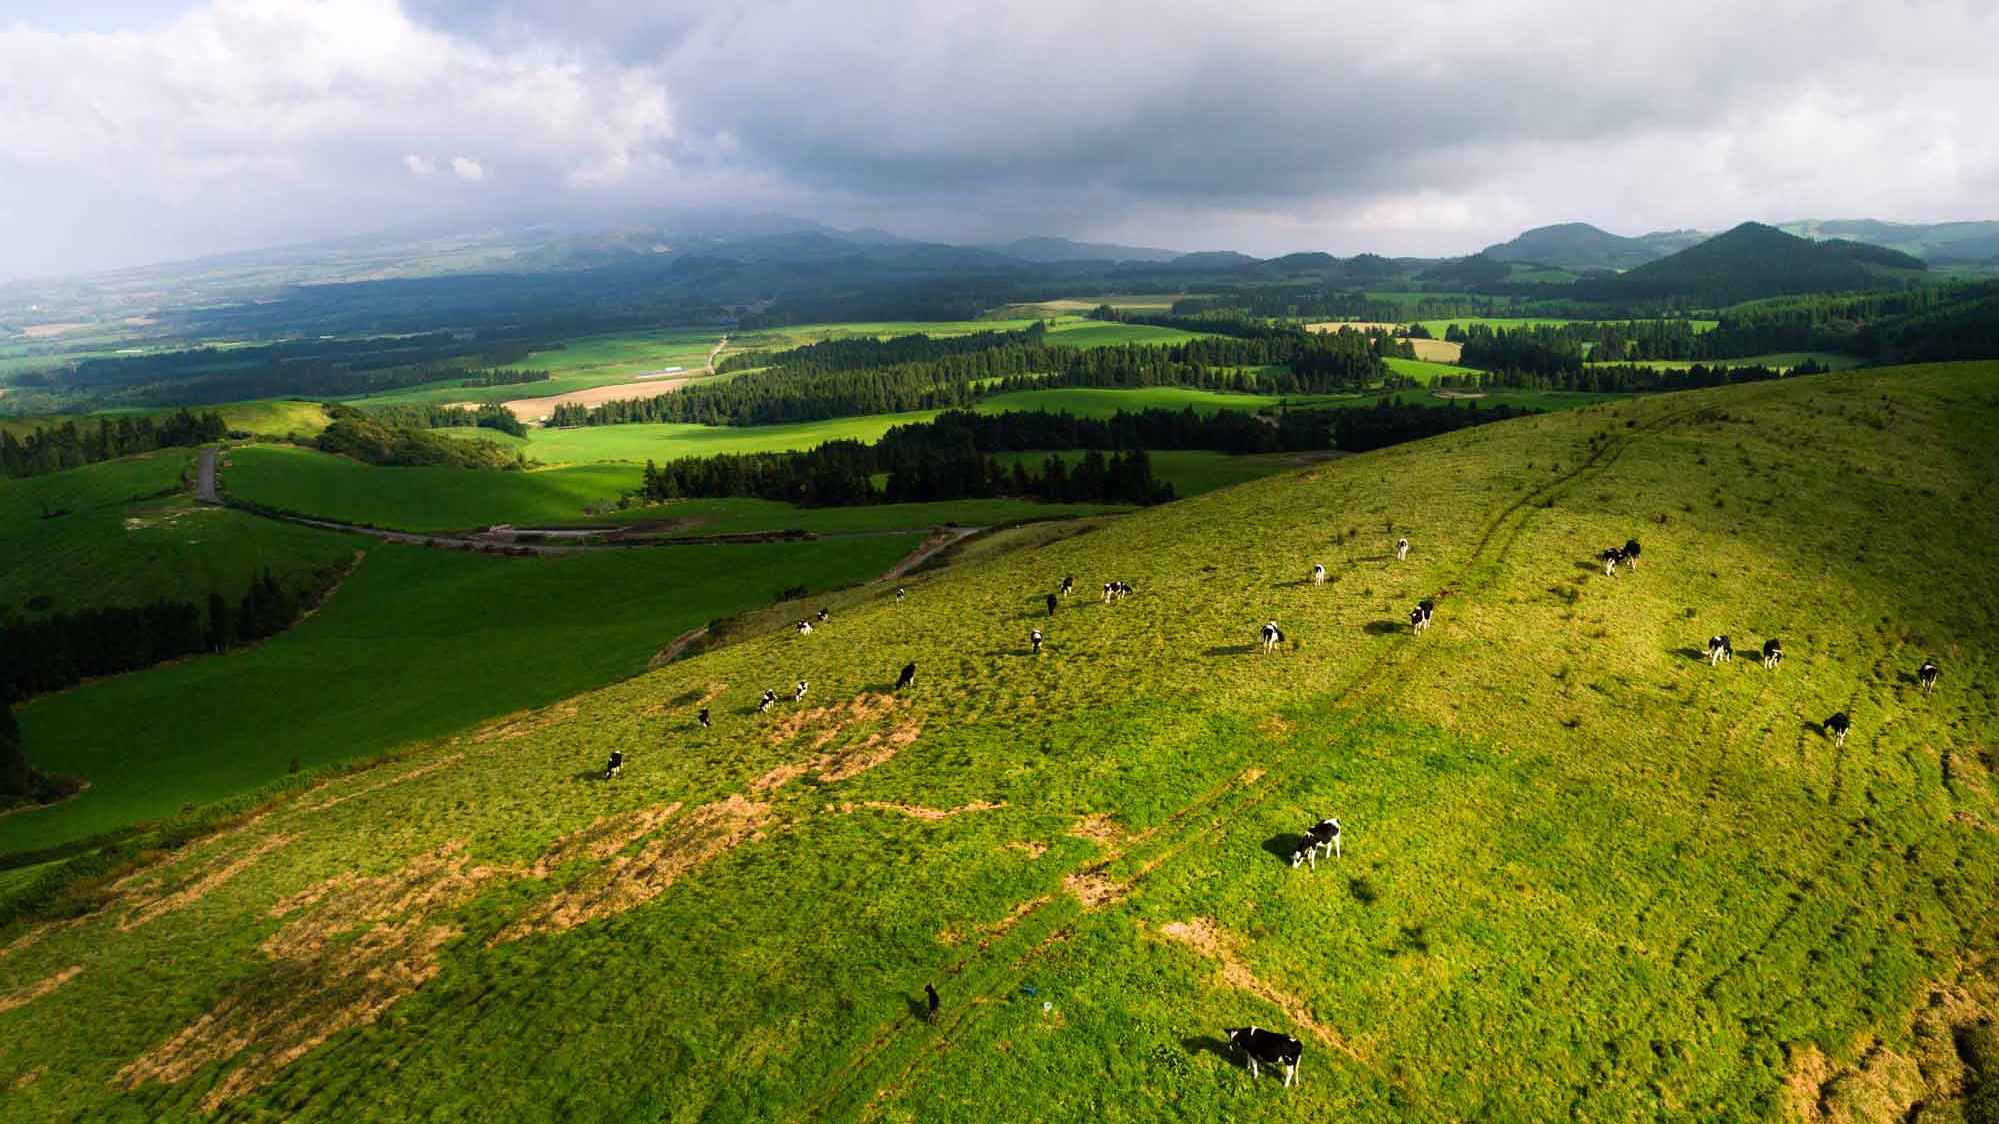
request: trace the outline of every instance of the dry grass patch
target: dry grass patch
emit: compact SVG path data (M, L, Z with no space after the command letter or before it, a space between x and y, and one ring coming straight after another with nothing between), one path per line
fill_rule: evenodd
M858 803L848 803L841 805L841 812L847 814L862 810L891 812L926 821L936 821L967 813L1001 809L1008 805L1004 802L995 803L978 801L951 808L934 808L902 803L878 801L865 801Z
M390 778L375 782L352 792L328 797L316 803L303 805L301 811L310 813L325 811L346 802L363 797L396 785L404 784L460 762L464 759L464 753L455 753Z
M818 778L821 782L830 783L847 779L886 762L919 737L922 727L920 723L905 723L885 733L877 732L857 743L822 757L816 765Z
M1307 1030L1322 1043L1358 1060L1365 1061L1339 1034L1318 1022L1303 1001L1257 978L1241 960L1235 939L1210 919L1198 917L1190 921L1169 923L1160 927L1160 936L1190 948L1205 959L1218 962L1220 982L1232 989L1253 994L1281 1009L1292 1023Z
M1092 813L1077 820L1068 830L1068 835L1090 841L1106 848L1120 846L1128 837L1129 833L1110 816L1104 813Z
M211 869L197 873L170 891L157 890L151 895L136 895L125 915L117 922L120 931L128 931L157 917L176 911L202 899L211 892L234 879L262 857L289 844L292 838L282 835L272 835L260 841L245 852Z
M0 994L0 1015L19 1008L54 991L82 972L83 965L72 965L32 984L8 993Z
M774 747L791 741L809 729L817 731L810 749L821 750L850 726L882 717L894 708L896 701L892 694L864 693L846 701L799 712L777 721L766 734L767 744Z
M530 878L544 878L559 865L580 858L587 858L600 861L608 859L657 829L681 809L682 803L674 802L669 804L596 819L590 825L556 839L527 872Z

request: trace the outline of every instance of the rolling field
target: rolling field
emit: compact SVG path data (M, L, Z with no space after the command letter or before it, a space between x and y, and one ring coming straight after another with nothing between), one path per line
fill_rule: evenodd
M326 427L328 419L320 403L283 399L266 399L192 408L197 412L217 412L230 430L282 437L294 433L306 436L316 435ZM80 415L49 415L14 417L0 416L0 428L22 437L36 428L73 421L81 427L97 425L98 414ZM172 414L174 410L112 411L107 414L114 419L120 416L143 413L158 417Z
M345 522L416 531L472 530L498 523L578 523L592 519L592 506L608 510L620 494L640 486L641 470L633 465L587 465L523 473L447 468L380 468L342 457L287 446L252 446L232 450L218 477L229 498Z
M909 602L857 595L811 638L776 630L335 779L67 902L75 920L28 921L0 935L0 1118L230 1118L1092 1120L1956 1119L1998 999L1999 800L1991 748L1999 721L1990 584L1999 565L1999 363L1855 372L1645 398L1460 432L1242 485L909 581ZM478 667L494 714L512 661L495 623L388 677L356 658L356 723L380 708L422 709L454 662ZM1298 1035L1306 1049L1296 1088L1239 1067L1218 1032L1248 1022ZM1344 821L1344 857L1313 873L1285 861L1301 827L1327 814ZM1698 658L1715 632L1786 640L1781 670ZM1588 556L1633 534L1646 543L1639 570L1607 579ZM234 714L243 754L276 759L264 715ZM25 711L30 752L72 725L50 707ZM756 716L758 691L809 679L810 698ZM1049 620L1038 599L1068 572L1084 587ZM564 641L527 660L549 677L586 648ZM1417 597L1437 598L1436 624L1414 640L1404 618ZM1256 625L1276 617L1292 638L1277 654L1255 652ZM1834 709L1853 714L1854 736L1837 747L1816 726ZM1088 592L1116 576L1137 596L1106 607ZM1933 697L1911 681L1926 656L1945 668ZM627 754L618 782L593 777L613 747ZM921 1016L926 981L943 996L935 1024ZM98 698L119 723L143 700Z
M1420 359L1407 359L1391 357L1384 360L1391 372L1414 379L1426 386L1440 377L1466 374L1470 369L1451 364Z
M17 713L37 766L90 779L92 787L80 796L50 808L0 817L0 854L55 846L237 794L284 778L295 760L303 769L368 756L397 746L442 736L520 708L539 706L641 671L653 654L686 629L766 602L793 584L823 591L875 577L912 549L921 536L905 534L831 541L619 550L550 558L503 558L370 542L365 559L318 612L285 633L250 648L118 676L31 701Z
M70 612L109 605L131 606L162 598L204 604L210 591L238 600L259 570L268 569L279 575L346 562L360 540L264 520L244 513L199 506L181 487L182 474L195 458L194 450L173 449L0 484L0 618L12 613Z
M653 331L592 336L566 341L562 347L535 352L509 367L521 370L549 370L552 378L543 382L493 387L464 387L460 378L346 400L357 405L476 403L498 403L522 398L556 396L626 381L673 366L681 366L688 375L704 374L709 354L725 334L718 329L665 329Z

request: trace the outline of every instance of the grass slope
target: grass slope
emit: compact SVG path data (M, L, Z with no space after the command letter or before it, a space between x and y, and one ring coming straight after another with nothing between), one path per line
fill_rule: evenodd
M192 408L198 413L217 412L231 430L280 437L295 433L306 436L317 435L329 423L321 403L284 399L263 399ZM0 417L0 428L22 437L39 427L58 426L66 422L75 422L80 428L97 426L99 416L117 417L140 414L162 417L175 413L173 409L159 410L111 411L104 415L95 414Z
M196 504L180 485L196 454L191 450L173 449L91 465L51 475L0 482L0 618L12 613L71 612L91 607L139 604L161 598L204 603L211 590L237 600L261 568L280 575L346 561L359 541Z
M910 599L851 606L809 639L775 631L334 783L75 904L99 909L74 925L23 930L0 965L0 1075L17 1077L0 1117L176 1118L219 1107L244 1117L586 1120L806 1118L962 1121L1077 1119L1761 1119L1820 1106L1901 1118L1915 1096L1942 1113L1966 1068L1950 1043L1988 1015L1999 863L1992 604L1999 469L1999 366L1848 373L1649 398L1456 433L1232 488L911 583ZM1299 1086L1252 1080L1224 1051L1217 1028L1253 1021L1305 1039ZM1313 874L1282 860L1301 826L1330 813L1346 823L1345 858ZM1782 670L1696 658L1713 632L1786 639ZM1605 579L1588 555L1633 533L1647 544L1639 572ZM810 702L753 715L758 690L808 678ZM1086 591L1046 620L1037 600L1066 572ZM1439 599L1435 626L1412 640L1402 616L1423 595ZM1944 662L1944 687L1925 699L1908 680L1926 655ZM1256 625L1275 616L1293 640L1277 655L1254 652ZM1132 581L1137 597L1104 607L1086 593L1111 576ZM1856 722L1842 751L1812 725L1837 708ZM589 778L614 746L629 754L619 783ZM918 1015L925 981L945 998L936 1026ZM891 696L895 668L914 659L917 686ZM421 706L415 676L382 695ZM704 698L718 717L712 732L689 720ZM1301 580L1314 560L1335 576L1326 588ZM1024 644L1036 624L1050 639L1038 660Z
M871 579L913 548L918 537L904 534L832 541L622 550L552 558L505 558L378 544L320 611L290 631L253 648L108 679L31 702L18 712L29 751L38 767L91 779L87 793L46 810L0 817L0 853L52 846L226 797L283 777L295 759L303 768L366 756L409 742L442 736L500 714L550 702L642 670L653 654L686 629L765 602L792 584L822 590Z

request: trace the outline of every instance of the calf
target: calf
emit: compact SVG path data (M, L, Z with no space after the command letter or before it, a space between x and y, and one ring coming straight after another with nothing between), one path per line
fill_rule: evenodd
M774 690L767 689L763 694L761 699L757 707L757 713L762 714L768 711L775 702L777 697Z
M1296 1039L1277 1032L1250 1026L1224 1029L1224 1033L1233 1048L1245 1055L1254 1078L1260 1076L1259 1063L1284 1066L1285 1071L1285 1088L1291 1087L1302 1052L1302 1044Z
M1064 577L1060 585L1059 592L1062 597L1066 598L1072 593L1075 579L1073 574Z
M698 716L698 721L701 727L706 729L711 727L710 714L710 709L704 706L700 710Z
M1724 634L1711 637L1707 646L1707 659L1711 666L1717 665L1721 662L1732 662L1732 646L1728 636Z
M916 676L916 664L912 661L903 667L896 685L897 691L914 684Z
M1275 650L1285 639L1275 620L1270 620L1260 629L1261 645L1261 650L1265 653Z
M1638 559L1641 553L1641 545L1636 539L1629 539L1622 549L1623 560L1628 570L1635 571Z
M1779 665L1783 657L1780 641L1775 638L1771 638L1762 646L1762 661L1766 670L1775 670Z
M1396 560L1401 561L1405 560L1410 546L1409 541L1406 537L1398 538L1395 549L1395 556Z
M813 630L813 626L811 622L805 619L800 619L795 623L795 628L798 634L803 635L809 635Z
M1413 634L1419 635L1429 627L1434 610L1434 601L1430 599L1424 599L1411 611L1410 618Z
M804 679L797 682L792 699L794 703L802 701L806 695L808 690L808 683Z
M1052 618L1055 614L1058 602L1058 597L1054 594L1049 594L1046 598L1046 607L1048 616Z
M622 752L613 750L604 769L603 780L609 781L617 778L621 773L623 757Z
M1828 718L1824 724L1824 728L1833 739L1836 746L1842 748L1852 725L1848 716L1845 712L1837 712Z
M898 587L895 593L895 601L898 605L906 598L906 589L903 587Z
M1030 635L1030 641L1033 653L1038 656L1044 642L1044 637L1042 632L1038 629L1032 629Z
M1316 870L1316 856L1329 850L1337 857L1342 857L1341 832L1339 821L1334 817L1319 821L1305 832L1291 859L1291 864L1294 868L1302 864L1309 863L1312 870Z
M1606 576L1615 576L1617 566L1624 558L1621 548L1611 547L1600 553L1597 558L1604 564Z
M817 613L817 620L820 624L826 622L829 616L829 610L823 606Z
M1919 684L1926 695L1934 690L1940 673L1939 667L1932 660L1926 660L1919 668L1917 675Z
M1315 563L1312 569L1310 577L1311 583L1315 585L1323 585L1327 580L1327 572L1325 567L1321 564Z

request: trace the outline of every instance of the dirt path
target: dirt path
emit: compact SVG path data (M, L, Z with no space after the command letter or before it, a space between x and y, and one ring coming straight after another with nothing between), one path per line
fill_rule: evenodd
M970 527L946 527L933 532L921 545L884 574L880 580L892 580L903 577L934 555L945 548L987 528L974 526Z
M706 369L709 375L715 375L715 362L717 357L726 346L730 338L725 333L707 356Z
M200 451L195 496L197 502L218 505L222 503L216 489L216 469L218 450L213 447L205 447Z
M707 636L710 630L706 624L680 634L667 646L654 655L649 663L649 668L656 668L677 659L690 645Z

